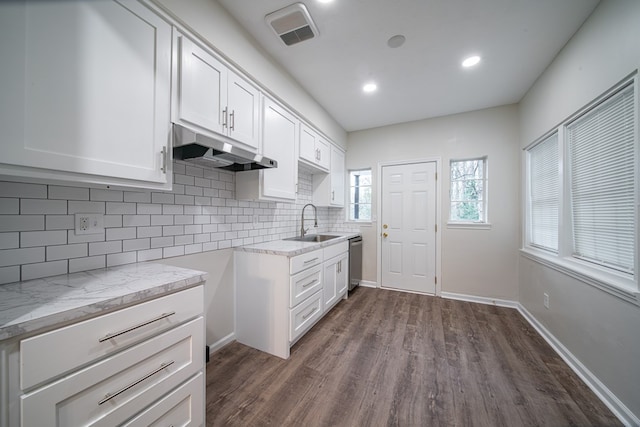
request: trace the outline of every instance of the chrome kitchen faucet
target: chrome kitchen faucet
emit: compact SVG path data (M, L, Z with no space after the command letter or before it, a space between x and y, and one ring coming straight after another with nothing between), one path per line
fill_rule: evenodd
M316 228L318 227L317 210L316 206L312 204L306 204L302 209L301 217L301 221L300 238L304 237L308 229L305 230L304 225L305 218L304 216L305 208L308 206L312 206L314 210L314 227Z

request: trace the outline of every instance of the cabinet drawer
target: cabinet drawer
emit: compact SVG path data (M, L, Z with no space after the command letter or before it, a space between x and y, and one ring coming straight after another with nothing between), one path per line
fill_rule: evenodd
M321 290L294 308L290 310L290 342L294 341L299 337L317 321L322 315L322 292Z
M204 377L203 373L198 373L196 376L162 399L146 409L133 419L122 425L124 427L184 426L187 427L199 427L204 425Z
M23 427L34 426L108 426L119 425L176 387L201 370L204 364L204 319L200 317L103 360L25 395L21 396L21 418Z
M327 260L348 251L349 247L348 246L348 241L344 241L330 246L325 247L323 250L323 256L324 260Z
M323 256L322 249L313 251L291 258L290 265L290 274L292 275L310 267L320 264L323 260Z
M151 336L202 314L203 310L203 286L199 286L88 320L20 341L20 349L21 389L25 390L79 367L86 365L102 357L112 354ZM104 338L128 330L128 331L109 339Z
M319 265L305 270L291 277L290 304L290 308L292 308L302 301L316 292L322 287L322 266Z

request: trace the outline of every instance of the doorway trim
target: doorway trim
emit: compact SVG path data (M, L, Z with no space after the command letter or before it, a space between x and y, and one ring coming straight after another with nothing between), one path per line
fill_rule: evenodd
M442 290L441 265L441 236L443 229L441 225L441 198L441 184L442 180L441 165L442 162L441 157L428 157L418 159L383 162L378 162L377 167L377 182L378 182L376 195L377 199L376 215L377 251L377 284L380 289L382 286L382 250L381 252L382 228L381 218L382 212L382 168L386 166L394 166L421 163L435 162L437 178L436 181L436 222L437 227L436 238L436 256L435 265L437 282L435 288L435 296L441 296Z

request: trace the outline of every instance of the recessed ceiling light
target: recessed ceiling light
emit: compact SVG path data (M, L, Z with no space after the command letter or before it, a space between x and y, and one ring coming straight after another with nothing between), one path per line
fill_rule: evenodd
M470 56L463 61L462 64L463 67L471 67L478 64L481 60L481 57L479 56Z
M373 92L377 90L377 86L375 83L371 82L369 82L364 85L362 89L365 93L369 93Z
M334 0L316 0L320 3L330 3Z
M390 48L397 48L403 45L406 39L405 36L401 35L395 35L390 38L389 38L387 43Z

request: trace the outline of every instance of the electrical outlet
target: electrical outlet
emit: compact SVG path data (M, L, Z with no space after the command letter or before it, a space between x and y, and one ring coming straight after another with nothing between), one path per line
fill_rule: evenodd
M103 214L75 214L75 235L94 234L99 234L104 232L104 218Z
M547 309L549 309L549 295L548 293L544 293L544 307Z

